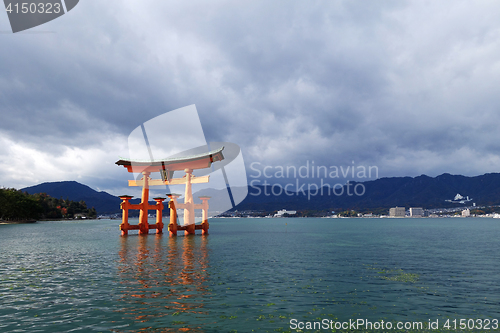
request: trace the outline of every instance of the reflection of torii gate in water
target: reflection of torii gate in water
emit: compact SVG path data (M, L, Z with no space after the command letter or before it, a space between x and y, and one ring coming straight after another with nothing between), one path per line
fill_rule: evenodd
M183 204L177 202L178 194L169 194L170 222L168 227L170 236L176 236L178 230L184 230L186 235L195 233L195 229L201 229L203 234L208 234L208 199L211 197L201 196L202 204L194 204L192 193L192 184L208 183L209 176L195 177L192 170L209 168L213 162L224 160L222 152L224 146L220 148L206 153L190 156L145 162L147 161L118 160L115 164L124 166L130 172L142 173L143 177L139 180L129 180L129 186L142 186L141 204L131 204L129 201L133 196L121 196L122 222L120 226L123 235L127 235L129 230L139 230L139 234L148 234L150 229L156 229L156 233L162 233L163 226L162 217L164 197L152 198L156 201L155 205L149 205L149 186L164 185L175 185L186 184ZM129 225L128 220L128 209L135 209L140 210L139 225ZM202 209L202 225L195 225L194 209ZM184 226L177 225L177 208L184 209ZM156 210L156 224L148 224L148 210ZM172 178L174 171L185 171L185 176L181 178ZM163 179L152 179L148 176L153 172L160 172Z

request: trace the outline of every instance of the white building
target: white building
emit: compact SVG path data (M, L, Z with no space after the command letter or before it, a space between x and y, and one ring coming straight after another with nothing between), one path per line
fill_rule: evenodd
M288 211L285 209L279 211L273 216L276 217L281 217L285 214L292 215L294 215L298 212L294 211Z
M465 209L464 211L463 209L461 213L462 217L469 217L470 215L470 209Z
M405 217L405 207L393 207L395 208L390 208L389 212L389 216L392 217Z
M409 210L411 218L412 217L420 217L424 216L424 212L423 208L419 207L415 208L410 208Z

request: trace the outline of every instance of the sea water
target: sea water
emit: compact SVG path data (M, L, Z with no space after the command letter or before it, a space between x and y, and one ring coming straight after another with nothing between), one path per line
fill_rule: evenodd
M0 332L256 332L295 331L290 323L345 322L361 319L368 321L420 321L424 323L460 319L500 319L500 220L483 218L397 219L357 218L347 219L297 218L270 218L210 219L210 235L171 237L157 234L120 236L118 220L59 221L0 226Z

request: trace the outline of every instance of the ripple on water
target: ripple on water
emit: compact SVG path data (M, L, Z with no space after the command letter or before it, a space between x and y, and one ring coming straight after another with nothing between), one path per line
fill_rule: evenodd
M347 320L351 318L424 320L440 317L482 317L499 313L500 291L497 281L500 271L495 254L500 251L497 240L500 228L485 221L470 219L478 225L478 231L458 220L452 225L439 221L417 225L418 220L412 220L412 224L393 221L354 220L328 221L324 219L287 219L286 233L281 220L253 220L212 221L210 237L119 236L115 222L89 221L82 223L48 223L2 228L0 239L0 332L45 332L100 331L133 332L146 331L177 332L182 329L190 332L269 331L287 329L290 318L309 320L320 318Z

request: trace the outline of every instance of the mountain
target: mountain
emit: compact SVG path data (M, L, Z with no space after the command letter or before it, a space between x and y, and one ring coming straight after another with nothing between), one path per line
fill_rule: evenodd
M249 195L235 208L239 210L263 210L270 211L284 208L298 210L339 210L352 209L356 210L375 209L386 209L396 206L429 208L456 207L456 203L446 202L459 194L473 199L468 205L473 202L479 205L500 205L500 173L493 173L472 177L468 177L460 175L452 175L446 173L436 177L431 177L424 175L416 177L403 177L381 178L376 180L363 182L351 182L349 186L351 195L348 195L348 189L346 185L333 192L331 188L325 187L316 192L316 190L285 193L278 195L265 195L273 191L272 186L249 186ZM357 185L357 193L363 192L363 196L354 194L354 189ZM274 188L274 193L280 193L279 188Z
M388 209L395 206L433 208L450 207L457 207L457 203L447 202L459 194L473 199L468 205L474 202L479 206L486 205L500 205L500 173L493 173L472 177L445 173L436 177L431 177L424 175L416 177L403 177L381 178L376 180L363 182L351 182L348 189L347 185L334 191L325 186L322 190L307 192L307 184L303 191L286 193L275 186L248 186L248 196L234 208L238 210L255 210L272 211L281 209L300 210L365 210ZM45 183L21 189L31 194L38 193L46 193L53 197L79 201L84 200L89 208L94 206L99 214L120 213L120 199L103 191L98 192L87 186L74 181L57 182ZM228 210L228 190L203 190L194 194L195 200L200 195L207 195L212 197L209 202L211 210ZM244 196L245 188L232 188L233 197L237 198ZM354 194L355 187L358 194L364 193L360 195ZM138 203L139 199L134 199L134 203ZM275 195L268 195L274 191Z
M77 202L82 200L86 202L88 208L94 207L98 214L108 214L121 212L120 207L121 199L103 191L99 192L94 190L88 186L74 181L62 181L60 182L48 182L33 186L20 189L31 194L40 193L45 193L53 197L58 198L69 199Z

